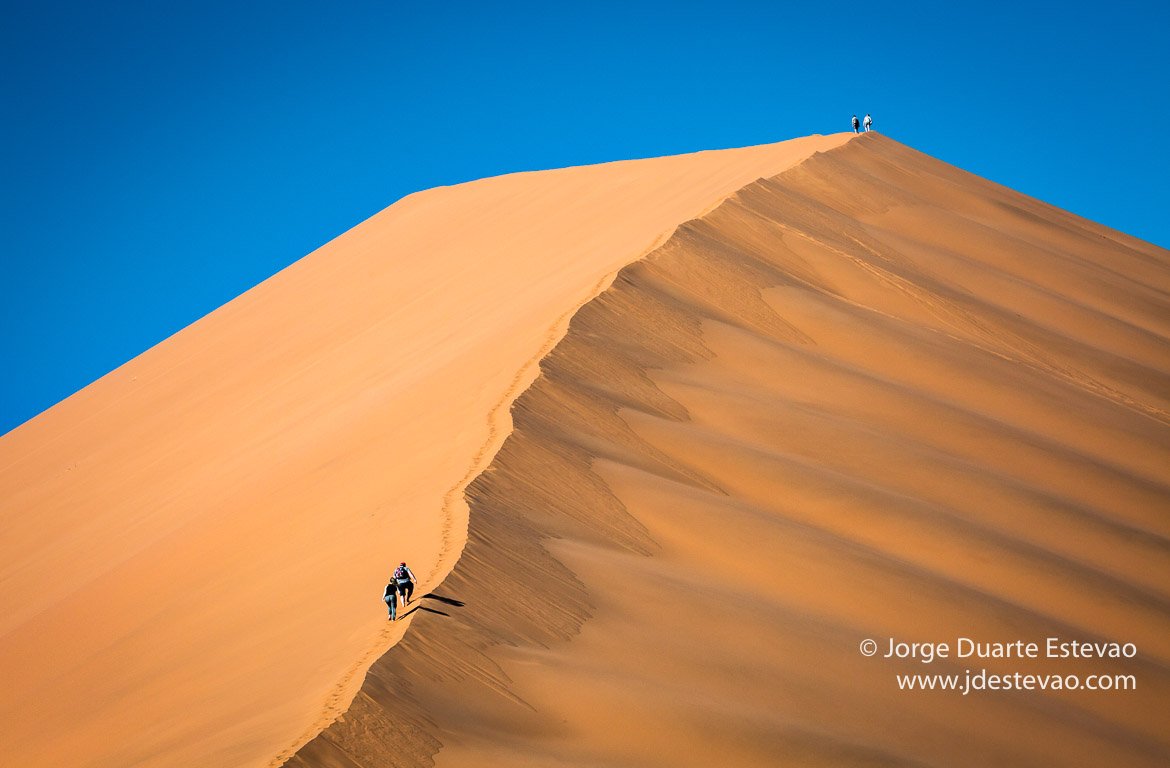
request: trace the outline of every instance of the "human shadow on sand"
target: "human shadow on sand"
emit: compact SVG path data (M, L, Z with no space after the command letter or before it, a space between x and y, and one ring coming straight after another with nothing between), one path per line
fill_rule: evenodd
M443 596L432 593L427 593L417 600L413 606L399 616L400 619L405 617L416 611L422 611L439 615L449 617L449 613L422 605L420 600L436 600L446 605L457 607L463 607L465 603L456 599Z
M423 611L449 617L451 615L442 611L441 611L416 604L398 616L399 620L408 616L417 611Z
M452 598L439 595L435 593L429 593L422 595L423 599L432 599L454 607L465 607L465 602Z

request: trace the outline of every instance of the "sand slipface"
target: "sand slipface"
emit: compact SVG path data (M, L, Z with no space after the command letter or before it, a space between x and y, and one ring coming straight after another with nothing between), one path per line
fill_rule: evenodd
M429 590L442 581L463 549L467 523L463 486L482 470L511 428L507 406L527 387L576 308L606 287L616 271L663 242L679 223L704 213L739 188L849 140L840 134L743 149L501 177L411 195L0 440L0 763L24 766L262 766L281 763L349 704L369 664L400 638L412 620L388 627L378 597L394 563L406 558ZM418 735L420 760L432 743Z
M1170 760L1170 361L1170 253L1032 200L871 134L743 188L618 275L611 286L581 308L512 411L514 427L489 466L469 484L469 534L460 560L414 617L409 635L373 665L349 711L288 761L294 766L990 766L1165 766ZM1134 690L899 691L895 675L967 672L1132 678ZM955 658L956 639L1045 644L1048 637L1134 644L1133 659ZM890 639L952 644L950 659L882 659ZM865 639L877 640L879 657L861 655Z

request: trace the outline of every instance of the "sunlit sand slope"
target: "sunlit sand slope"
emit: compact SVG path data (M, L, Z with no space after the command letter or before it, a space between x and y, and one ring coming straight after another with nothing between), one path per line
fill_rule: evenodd
M292 758L295 766L861 766L1166 766L1170 756L1170 253L976 178L874 134L744 188L619 275L611 287L581 309L513 410L514 432L471 487L468 545L449 577L416 609L407 638L376 662L348 713ZM895 673L957 673L1133 675L1136 691L898 691ZM955 659L959 636L986 642L1058 638L1135 644L1135 659ZM863 657L859 643L874 638L884 654L890 638L952 643L952 658L927 663Z
M280 762L346 708L370 663L400 637L408 623L389 626L379 597L393 565L407 559L427 586L439 582L462 551L466 530L465 483L481 471L509 430L508 406L536 375L536 362L562 334L573 311L605 287L613 274L743 185L849 140L840 134L748 148L499 177L411 195L0 440L0 763L26 768L76 766L262 766Z

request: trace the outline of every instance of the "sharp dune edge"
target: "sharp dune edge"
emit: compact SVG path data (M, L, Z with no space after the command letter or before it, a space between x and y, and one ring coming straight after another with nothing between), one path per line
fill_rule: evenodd
M849 140L840 134L747 148L498 177L411 195L1 439L0 443L0 763L25 766L263 766L279 764L347 708L370 664L405 633L411 620L388 626L378 596L394 561L407 558L428 588L439 583L458 559L466 534L465 484L482 470L510 429L508 406L536 375L536 363L564 332L572 311L606 287L616 271L661 243L678 224L706 211L743 185Z
M0 671L11 684L0 705L1 752L16 765L460 765L1155 766L1170 760L1165 714L1170 685L1170 253L973 177L882 137L837 135L764 147L487 180L411 197L0 441L5 561L0 567ZM1137 643L1134 661L894 663L857 654L860 638L1039 640L1049 635ZM897 693L894 671L958 671L977 664L993 671L1135 674L1140 686L1132 692ZM375 594L400 553L427 575L418 609L387 628ZM382 264L387 247L422 259L411 266ZM466 230L450 231L451 210L467 213ZM435 233L456 244L435 253Z
M512 407L514 428L490 466L469 485L470 530L464 553L432 599L422 601L410 633L372 668L350 711L295 755L288 765L342 767L438 765L1162 766L1170 759L1170 387L1170 254L976 178L881 137L867 136L742 189L713 211L687 224L573 316L567 335L541 363L541 374ZM891 662L859 656L860 638L1039 640L1051 636L1136 643L1135 660ZM966 665L1001 672L1134 674L1139 688L1128 692L898 693L894 671L961 671Z

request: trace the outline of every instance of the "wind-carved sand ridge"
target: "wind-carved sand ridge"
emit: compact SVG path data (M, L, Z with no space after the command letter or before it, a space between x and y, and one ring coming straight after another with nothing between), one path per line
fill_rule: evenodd
M512 409L513 429L485 471L467 486L470 514L467 544L449 576L418 604L409 633L373 666L349 710L287 763L296 766L358 767L424 765L1162 766L1170 760L1165 717L1170 681L1170 253L974 177L874 134L745 187L619 274L610 287L580 309ZM1135 643L1134 660L946 660L929 666L860 656L860 639L1036 641L1050 637ZM999 673L1133 674L1139 686L1131 691L898 692L894 672L961 672L968 667Z
M492 457L499 448L503 435L511 423L509 406L536 375L535 368L567 330L568 320L577 312L578 307L561 316L550 330L543 347L518 373L501 399L490 412L488 440L473 457L472 466L460 481L444 495L442 509L443 521L441 550L444 554L444 563L449 564L462 550L464 536L456 536L457 530L466 531L466 508L463 497L470 482L482 472L488 459ZM380 636L381 643L355 663L335 688L320 716L311 727L269 763L272 768L283 765L306 743L335 721L350 703L352 696L347 695L357 674L365 672L375 657L379 656L400 639L405 630L400 627L389 626ZM419 582L423 586L437 582L439 564ZM593 290L591 295L596 296L612 281L614 275L607 275ZM401 622L409 622L409 614L415 610L404 608ZM462 528L457 528L456 519L462 519Z
M0 753L6 763L24 766L266 766L282 760L348 707L369 665L407 631L413 619L388 626L378 596L395 562L406 558L431 589L443 579L461 553L467 523L463 487L481 471L509 430L509 404L536 377L536 362L563 333L573 310L603 290L616 271L658 245L679 224L709 209L741 186L850 140L840 133L764 146L497 177L412 195L0 439Z

